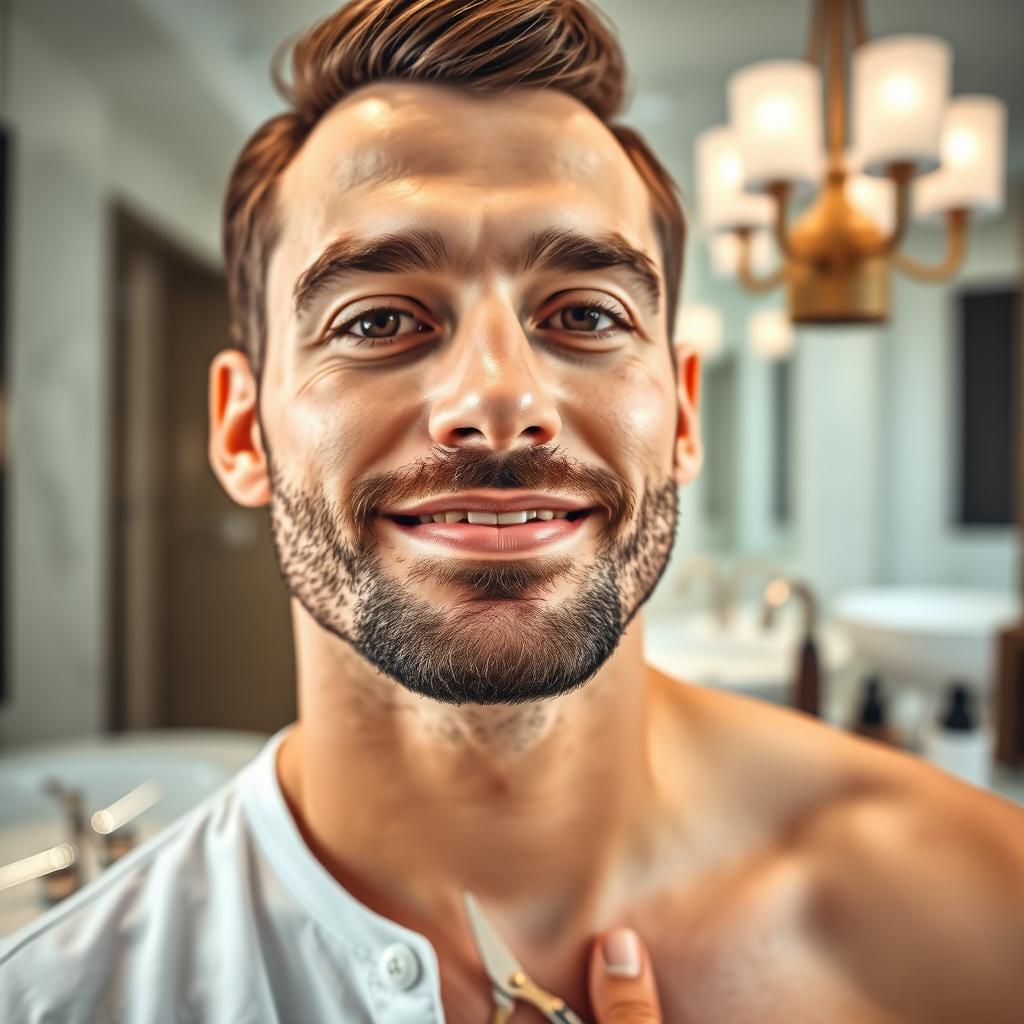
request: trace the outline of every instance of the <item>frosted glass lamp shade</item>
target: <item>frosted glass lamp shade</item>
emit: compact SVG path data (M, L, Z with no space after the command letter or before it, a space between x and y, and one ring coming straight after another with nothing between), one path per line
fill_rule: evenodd
M705 229L712 231L742 227L755 227L768 224L773 216L771 200L767 197L749 195L743 191L743 166L735 133L727 126L719 126L702 132L696 140L696 172L701 222Z
M970 95L955 98L948 104L943 122L941 150L942 163L940 168L915 182L914 213L920 219L941 222L946 211L957 209L970 210L974 218L985 220L996 216L1003 210L1005 199L1005 164L1007 108L1003 101L989 96Z
M676 323L676 337L678 342L690 345L705 357L712 358L718 355L722 349L723 326L721 313L717 308L707 305L694 303L683 305L679 308Z
M952 56L951 47L946 41L934 36L902 34L873 40L856 48L853 54L853 132L854 144L869 174L884 175L891 163L910 162L923 174L939 166L942 117L949 96Z
M729 79L728 92L730 119L737 132L744 172L744 185L747 191L759 192L774 182L788 182L804 192L819 183L824 162L822 140L822 89L820 68L805 61L761 61L735 72Z
M739 266L740 243L738 235L732 232L723 232L713 236L710 241L710 252L712 272L720 277L737 277ZM775 247L769 230L755 230L750 237L750 269L755 276L766 276L776 262Z
M757 355L767 360L779 360L789 355L794 346L794 330L788 315L780 309L763 309L751 314L748 321L748 333L751 347Z

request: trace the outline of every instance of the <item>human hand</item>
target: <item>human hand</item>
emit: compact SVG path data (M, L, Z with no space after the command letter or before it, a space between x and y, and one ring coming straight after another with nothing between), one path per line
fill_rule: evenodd
M649 956L635 932L626 928L616 928L598 937L592 948L589 977L591 1006L597 1017L597 1024L661 1024L662 1014Z

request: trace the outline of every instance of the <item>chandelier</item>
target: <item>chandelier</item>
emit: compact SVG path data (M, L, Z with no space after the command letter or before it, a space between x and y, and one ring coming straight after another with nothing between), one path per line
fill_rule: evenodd
M939 37L906 33L869 40L860 0L813 0L806 60L762 61L735 72L728 81L729 124L704 131L696 140L697 180L701 223L713 240L733 253L735 274L748 292L763 293L785 284L789 319L804 324L880 323L888 317L890 267L919 280L938 282L951 276L962 262L968 220L998 215L1004 203L1006 106L996 97L973 95L950 98L952 47ZM921 263L900 250L912 214L917 219L946 224L946 255L934 263ZM780 257L775 272L759 273L754 264L760 234L772 232ZM813 197L810 206L790 225L790 207ZM853 84L848 115L847 69ZM852 145L848 138L848 116L852 122Z

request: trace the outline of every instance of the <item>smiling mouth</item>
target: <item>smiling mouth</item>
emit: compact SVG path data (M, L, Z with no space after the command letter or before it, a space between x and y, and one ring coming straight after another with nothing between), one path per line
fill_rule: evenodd
M565 545L589 534L588 523L600 510L596 508L554 510L550 509L521 510L500 512L477 510L446 511L429 514L382 514L382 519L390 523L387 529L422 552L433 554L439 553L467 558L482 557L511 557L556 552Z
M389 514L384 517L401 526L414 527L423 525L440 524L451 526L487 526L499 530L505 530L533 522L556 521L562 519L573 522L583 519L595 512L597 508L587 508L572 510L533 510L515 513L455 512L415 515Z

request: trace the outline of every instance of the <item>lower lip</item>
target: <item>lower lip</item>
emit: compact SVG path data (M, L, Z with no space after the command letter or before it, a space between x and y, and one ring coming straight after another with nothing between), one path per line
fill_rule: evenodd
M416 525L403 525L383 516L387 524L413 540L431 546L468 553L495 554L518 554L543 550L578 534L581 528L595 516L593 512L574 520L560 519L546 520L532 520L522 524L495 526L466 523L428 523Z

